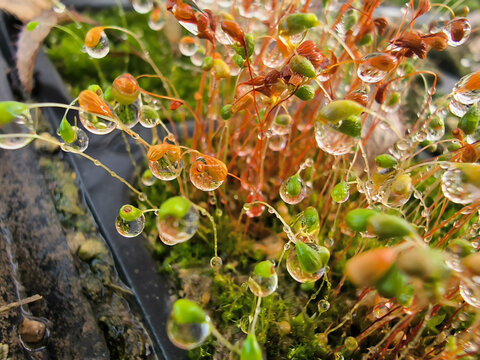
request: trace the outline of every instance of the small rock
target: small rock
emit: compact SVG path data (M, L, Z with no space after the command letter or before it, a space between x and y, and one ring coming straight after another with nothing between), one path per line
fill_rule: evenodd
M44 337L46 329L46 325L42 322L28 318L24 318L22 322L18 328L18 332L22 340L27 343L38 343L42 341Z
M88 261L98 256L107 252L107 250L104 245L100 241L91 239L84 242L80 247L78 251L78 256L81 260L86 261Z

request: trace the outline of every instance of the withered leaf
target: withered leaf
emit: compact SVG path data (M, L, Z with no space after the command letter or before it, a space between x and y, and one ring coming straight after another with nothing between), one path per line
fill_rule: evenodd
M5 12L13 15L23 22L25 23L41 15L42 12L52 9L52 0L24 0L20 1L10 0L0 0L0 9Z

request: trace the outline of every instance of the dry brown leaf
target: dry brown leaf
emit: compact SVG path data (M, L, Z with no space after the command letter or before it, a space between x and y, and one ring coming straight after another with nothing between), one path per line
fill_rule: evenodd
M13 15L25 23L41 15L41 13L52 8L52 0L0 0L0 9L8 13Z
M19 36L17 51L17 67L20 80L21 83L27 92L31 92L33 88L33 74L35 61L39 50L44 40L48 35L53 27L58 23L58 17L56 13L52 11L44 12L39 16L31 20L38 22L38 26L34 30L30 31L24 26Z

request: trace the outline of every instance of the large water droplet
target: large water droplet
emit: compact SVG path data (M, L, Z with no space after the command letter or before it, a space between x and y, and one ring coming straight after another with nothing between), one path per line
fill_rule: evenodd
M372 65L372 59L384 55L380 53L373 53L368 55L367 55L361 59L361 63L358 67L357 74L360 79L364 82L369 83L376 83L382 80L387 76L388 72L381 69L377 67Z
M269 42L262 57L262 58L264 65L270 68L276 68L280 66L284 61L285 60L281 52L278 47L277 41L281 41L273 39L269 41Z
M454 203L463 204L467 204L480 199L480 191L477 187L472 184L465 181L465 177L461 170L453 168L446 171L442 176L441 181L441 185L444 196Z
M356 144L357 140L352 137L337 131L327 124L317 121L315 124L315 138L318 145L322 150L330 154L335 155L343 155L348 153L352 151L352 147Z
M116 122L112 120L112 121L101 118L93 114L88 113L80 109L79 113L79 117L80 121L85 128L87 130L92 133L99 135L104 135L112 132L117 126Z
M264 277L259 275L253 274L249 279L248 283L250 291L255 295L261 297L265 297L273 293L277 289L278 283L278 277L276 273L268 277Z
M324 275L325 271L325 266L318 271L314 273L308 273L304 271L301 267L297 255L297 253L294 248L290 253L287 258L286 263L287 270L292 277L298 282L303 283L313 282L319 279ZM307 245L315 249L319 249L319 246L313 243L307 243Z
M117 217L115 222L115 226L118 233L123 236L128 238L137 236L143 231L145 224L145 217L143 214L138 218L131 221L127 221L118 216Z
M73 142L69 143L63 143L61 146L62 150L70 152L84 152L87 148L89 143L89 139L86 133L81 129L75 126L73 126L73 128L76 134L76 138Z
M187 36L185 36L180 40L179 47L180 52L185 56L189 56L189 57L195 54L199 48L199 44L198 39L193 37Z
M197 209L193 206L191 206L187 213L182 218L178 218L174 216L167 216L161 219L157 216L157 227L160 240L167 245L173 245L187 241L196 233L199 225L199 215Z
M14 134L33 135L35 132L34 121L29 113L21 114L8 123L0 126L0 148L7 149L17 149L21 148L25 146L32 141L33 138L28 136L16 137L9 137ZM2 135L8 135L8 137L2 137Z
M456 18L447 23L445 27L444 32L448 37L448 44L455 47L460 45L464 43L467 39L471 32L471 26L469 20L465 18L461 17L460 18Z
M151 0L131 0L131 2L133 9L137 12L141 14L145 14L152 10L153 6L153 1Z
M109 46L109 41L107 35L103 31L97 44L93 47L85 46L85 49L88 55L93 58L99 59L105 57L109 52L110 47Z
M170 181L177 178L180 174L183 167L183 162L181 159L175 160L169 158L168 154L166 154L159 159L154 161L149 160L148 165L150 170L155 177L161 180L166 181Z
M200 323L195 323L179 324L174 318L172 314L167 323L167 333L168 337L173 344L181 349L190 350L201 345L210 333L210 329L209 324L210 320L207 316L207 321Z
M461 78L455 85L452 91L454 99L460 103L466 105L470 105L476 103L480 100L480 72L476 72L467 75Z

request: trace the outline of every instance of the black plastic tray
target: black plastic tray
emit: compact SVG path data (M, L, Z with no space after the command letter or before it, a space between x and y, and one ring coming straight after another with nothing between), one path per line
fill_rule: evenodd
M151 335L157 356L170 360L186 359L185 352L175 347L166 337L166 324L171 306L169 290L168 278L158 273L158 267L147 247L147 242L144 237L124 238L117 233L114 224L119 208L130 200L132 194L125 185L110 176L106 171L83 158L72 154L65 154L77 175L80 189L98 225L100 231L106 240L113 254L119 274L126 285L130 287L134 294L145 323ZM128 158L124 142L119 131L115 131L109 135L99 136L89 133L89 146L86 153L99 160L120 175L130 181L134 180L135 170ZM32 97L39 102L47 102L70 103L71 98L60 76L45 54L40 51L35 67L35 85ZM11 18L2 14L0 24L0 48L10 67L14 67L14 50L15 24ZM63 109L47 108L42 111L56 129L65 113ZM132 155L139 164L143 161L141 151L135 142L131 141ZM134 129L148 141L150 132L139 127ZM11 87L18 92L14 73ZM70 112L71 123L76 112Z

